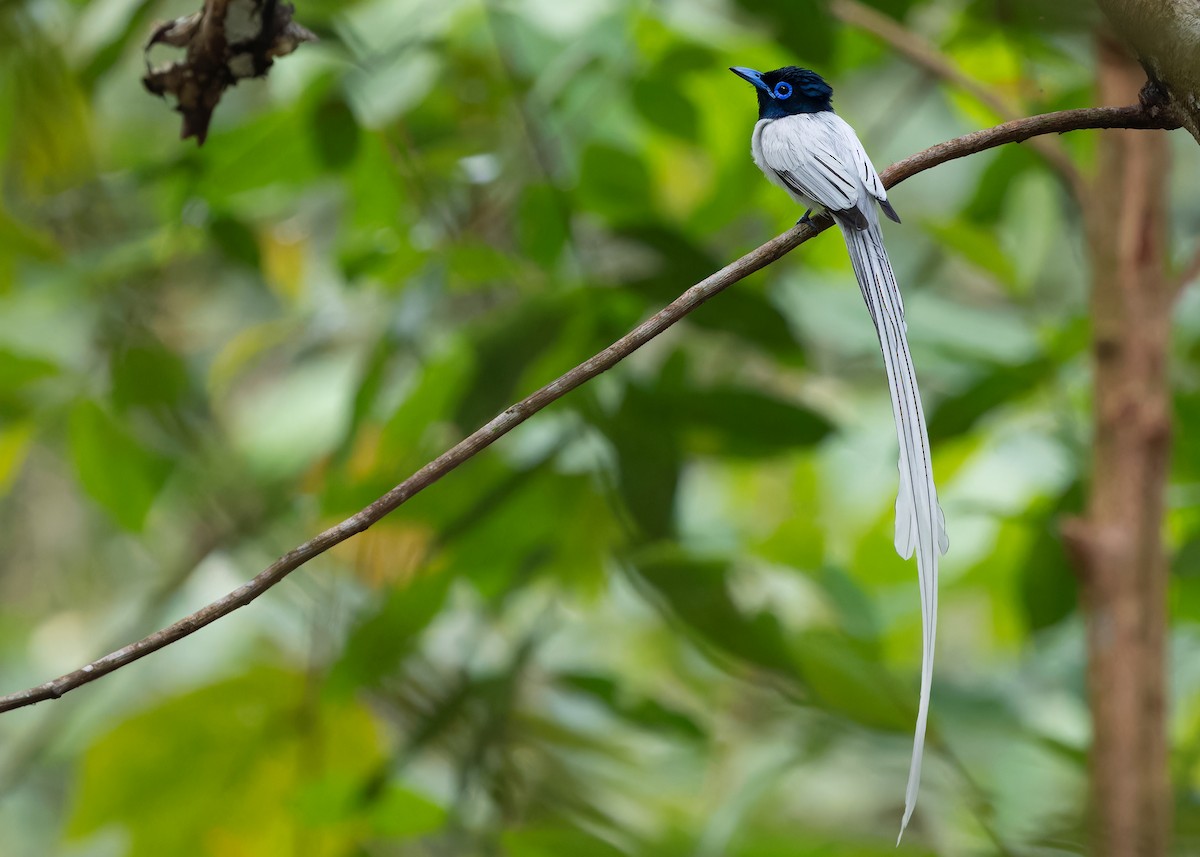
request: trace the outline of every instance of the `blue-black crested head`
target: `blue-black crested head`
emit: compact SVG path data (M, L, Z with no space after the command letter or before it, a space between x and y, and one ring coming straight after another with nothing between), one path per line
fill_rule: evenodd
M755 86L758 99L760 119L772 119L790 115L832 111L831 101L832 89L820 75L813 71L793 66L789 66L767 72L759 72L745 67L734 67L729 69Z

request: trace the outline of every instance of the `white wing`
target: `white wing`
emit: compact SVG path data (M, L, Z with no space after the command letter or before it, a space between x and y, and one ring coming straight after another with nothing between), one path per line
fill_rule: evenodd
M909 822L917 799L929 705L936 634L938 560L948 547L944 517L936 496L924 416L906 334L902 300L883 241L875 203L897 221L878 175L850 126L830 111L758 123L752 144L755 160L766 175L807 206L810 199L830 210L842 231L860 288L876 328L888 379L899 446L899 487L895 509L895 549L906 559L916 551L922 609L923 650L920 700L901 833Z
M812 201L843 217L858 228L865 228L867 224L863 215L871 202L878 202L888 216L898 223L899 219L887 200L886 192L879 177L852 128L833 112L821 112L761 121L756 128L752 146L755 161L768 177L785 188L804 205Z

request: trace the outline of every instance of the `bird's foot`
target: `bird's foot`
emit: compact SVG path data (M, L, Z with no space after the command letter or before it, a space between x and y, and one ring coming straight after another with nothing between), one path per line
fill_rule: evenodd
M802 216L796 223L796 226L807 225L811 224L811 220L812 208L806 210L806 212Z
M1143 110L1153 113L1156 108L1166 108L1170 103L1170 95L1166 88L1156 76L1150 75L1139 93L1139 103Z

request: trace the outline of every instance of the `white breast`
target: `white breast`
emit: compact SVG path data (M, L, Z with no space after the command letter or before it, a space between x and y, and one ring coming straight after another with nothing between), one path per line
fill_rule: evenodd
M781 179L775 169L781 162L776 158L768 159L768 149L774 156L781 140L786 141L791 135L787 123L794 119L800 119L805 117L793 116L785 119L760 119L756 124L752 133L751 150L753 161L771 183L785 190L793 199L806 208L817 209L822 208L821 203L796 192ZM781 122L785 123L783 127L771 128Z

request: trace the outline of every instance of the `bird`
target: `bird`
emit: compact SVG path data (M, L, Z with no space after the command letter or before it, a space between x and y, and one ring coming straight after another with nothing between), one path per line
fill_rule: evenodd
M920 698L898 845L911 818L918 796L931 689L936 634L938 563L949 547L944 517L936 492L927 429L907 338L902 297L883 241L879 212L900 223L879 176L852 127L832 110L832 87L813 70L790 66L767 72L732 66L731 71L755 87L759 110L751 141L752 159L766 177L807 209L797 224L807 223L814 208L826 209L842 233L861 292L876 330L888 380L899 449L899 484L895 506L895 549L906 560L916 552L922 614L922 660Z

